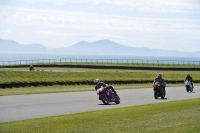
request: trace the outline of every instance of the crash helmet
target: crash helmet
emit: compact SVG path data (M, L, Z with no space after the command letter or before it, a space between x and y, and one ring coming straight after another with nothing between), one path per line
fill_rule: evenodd
M97 84L101 81L99 79L95 79L94 82L94 84Z
M190 77L190 74L187 74L187 77Z
M160 72L157 77L158 78L162 78L162 74Z

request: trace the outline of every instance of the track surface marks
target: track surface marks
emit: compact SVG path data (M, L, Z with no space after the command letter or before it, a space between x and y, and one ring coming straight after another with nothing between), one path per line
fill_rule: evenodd
M149 104L155 103L166 102L177 100L189 99L196 98L200 98L200 86L196 86L194 89L194 92L187 92L184 86L182 87L172 87L166 88L166 98L164 99L159 98L154 100L153 92L153 88L140 89L116 90L121 99L121 103L117 105L116 104L108 105L103 105L101 101L98 100L98 96L96 95L95 91L85 92L73 92L61 93L39 94L27 95L5 96L0 96L0 122L6 122L37 118L68 114L82 112L107 109L124 107L131 106Z

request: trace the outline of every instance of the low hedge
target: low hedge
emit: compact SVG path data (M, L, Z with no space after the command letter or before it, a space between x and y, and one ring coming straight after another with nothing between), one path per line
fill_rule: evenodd
M4 83L0 83L0 88L4 89L7 88L11 88L16 87L16 88L20 87L33 86L44 86L61 85L93 85L93 81L86 80L84 81L63 81L47 82L18 82ZM146 84L151 83L154 81L152 80L108 80L104 81L105 83L110 84ZM173 84L183 83L183 80L166 80L165 79L166 83ZM200 83L200 80L193 80L194 83Z

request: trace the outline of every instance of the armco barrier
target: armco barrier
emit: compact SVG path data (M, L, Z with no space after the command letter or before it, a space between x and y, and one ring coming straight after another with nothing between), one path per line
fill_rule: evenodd
M84 80L86 81L63 81L47 82L18 82L4 83L0 83L0 88L3 89L7 88L11 88L15 87L16 88L20 87L33 86L37 87L38 86L44 86L61 85L94 85L92 81ZM153 80L106 80L108 81L103 81L106 82L106 83L111 85L114 84L142 84L153 83ZM168 84L172 84L183 83L184 85L184 81L182 80L165 80L167 84L170 83ZM200 80L195 80L192 82L196 83L200 83Z

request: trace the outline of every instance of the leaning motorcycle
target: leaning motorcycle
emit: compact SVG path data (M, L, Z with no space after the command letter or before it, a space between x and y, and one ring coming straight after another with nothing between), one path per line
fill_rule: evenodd
M106 105L108 105L110 103L114 103L119 104L120 102L120 98L118 94L113 92L111 92L113 91L109 89L106 91L104 91L99 94L99 100L100 100Z
M192 92L193 90L191 81L187 80L185 82L186 91L189 92L189 91Z
M159 97L162 97L160 98L164 99L166 94L165 87L166 86L165 83L161 84L157 82L153 84L154 96L155 100L156 99Z

